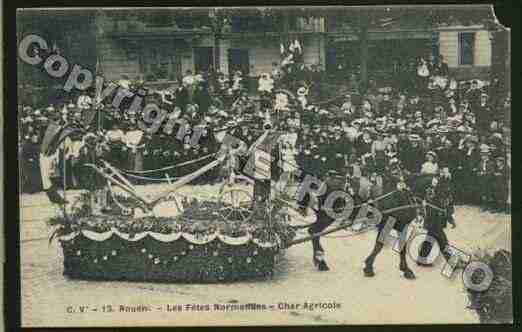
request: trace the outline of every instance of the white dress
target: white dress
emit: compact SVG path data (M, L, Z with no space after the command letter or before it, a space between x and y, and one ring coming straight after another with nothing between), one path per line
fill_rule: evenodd
M434 175L438 173L439 169L438 164L436 163L429 162L425 162L422 166L421 170L421 174L429 174Z
M273 79L268 79L260 78L258 82L259 82L258 92L264 92L271 93L273 89L274 85L274 83Z

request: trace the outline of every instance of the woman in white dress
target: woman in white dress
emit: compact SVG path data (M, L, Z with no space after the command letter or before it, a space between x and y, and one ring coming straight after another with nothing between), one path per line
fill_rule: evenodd
M439 170L439 167L437 161L437 157L436 153L432 151L428 151L426 155L426 162L424 162L421 168L421 174L427 174L434 175L438 174Z

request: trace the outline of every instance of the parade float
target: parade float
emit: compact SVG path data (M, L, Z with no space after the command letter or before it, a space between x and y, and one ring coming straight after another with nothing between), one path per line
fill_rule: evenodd
M92 174L92 180L102 184L85 192L74 203L62 205L62 213L49 222L57 227L50 240L57 238L63 250L64 275L71 278L82 279L184 282L221 282L268 277L272 275L277 255L290 246L295 236L295 229L289 223L288 202L274 197L274 190L265 189L271 177L264 179L264 198L260 200L254 177L230 172L230 163L238 163L233 149L226 149L218 153L204 166L165 185L165 191L152 198L139 193L130 180L132 174L116 167L103 158L95 157L90 164L85 165ZM209 172L217 169L226 170L217 195L200 199L194 191L183 196L179 190ZM278 90L273 94L275 110L271 112L267 109L260 112L263 122L280 122L284 120L276 115L288 109L289 99L296 98L287 90ZM266 126L256 142L247 148L249 156L260 146L264 144L262 137L271 137L271 144L277 144L279 134L273 135L273 128ZM99 149L93 143L92 150Z
M130 182L115 168L105 161L95 164L87 165L108 184L100 191L107 200L104 210L93 213L93 200L100 200L100 194L89 192L81 195L70 210L51 220L51 224L58 225L55 234L63 250L64 274L71 278L109 280L192 282L219 282L268 277L272 274L276 256L295 235L281 212L281 208L272 204L256 204L248 185L241 185L225 180L216 199L201 200L175 193L178 189L210 170L221 165L225 157L213 161L199 170L183 177L168 186L167 190L153 198L146 198L138 194Z

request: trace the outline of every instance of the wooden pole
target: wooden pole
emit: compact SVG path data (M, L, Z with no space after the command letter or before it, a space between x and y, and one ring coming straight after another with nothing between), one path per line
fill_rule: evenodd
M169 189L159 194L154 198L147 203L151 207L164 198L169 194L175 191L184 185L190 182L205 173L218 166L223 160L218 159L210 163L198 170L181 178L168 187Z
M353 225L354 221L360 221L371 220L371 218L365 217L363 218L359 218L352 221L352 223L343 224L333 228L318 233L312 234L303 238L291 241L288 243L287 247L297 244L303 243L328 234L347 228ZM402 210L412 208L417 208L423 205L414 204L412 205L407 205L389 209L387 210L381 211L381 214L391 213Z

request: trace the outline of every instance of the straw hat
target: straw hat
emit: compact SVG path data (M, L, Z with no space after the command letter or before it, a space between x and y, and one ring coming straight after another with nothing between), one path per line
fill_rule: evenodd
M483 143L480 147L480 153L483 154L489 154L491 149L490 148L488 145L484 144Z
M438 158L437 154L433 151L428 151L426 154L426 156L430 155L436 160Z

